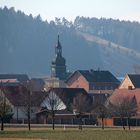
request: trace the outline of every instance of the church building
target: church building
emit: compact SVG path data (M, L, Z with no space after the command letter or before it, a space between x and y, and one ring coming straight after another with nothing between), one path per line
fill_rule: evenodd
M59 78L59 80L65 80L68 76L69 75L66 70L66 61L64 57L62 55L62 47L59 40L59 36L58 34L58 39L57 43L55 47L55 55L51 65L51 77Z
M64 57L62 55L62 48L59 38L59 34L58 37L57 43L55 47L55 54L51 64L51 77L50 77L46 79L44 79L45 81L45 88L46 90L53 87L54 88L65 88L66 86L65 81L67 78L71 73L67 72L66 67L66 61Z

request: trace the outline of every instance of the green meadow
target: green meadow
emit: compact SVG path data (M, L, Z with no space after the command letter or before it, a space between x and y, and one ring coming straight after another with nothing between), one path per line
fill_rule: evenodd
M34 139L38 140L42 139L51 140L140 140L140 130L121 130L107 129L103 130L99 129L85 129L81 131L77 129L66 129L68 130L58 129L54 130L54 131L50 129L40 129L42 128L37 129L33 129L30 131L26 130L28 129L14 128L8 128L4 130L6 131L0 131L0 140L13 140Z

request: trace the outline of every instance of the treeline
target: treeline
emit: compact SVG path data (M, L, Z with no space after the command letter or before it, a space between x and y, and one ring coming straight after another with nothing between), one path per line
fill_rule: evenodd
M42 21L40 14L34 18L30 13L29 17L20 11L15 11L13 7L11 8L4 7L4 9L0 8L0 73L25 73L31 76L45 76L50 74L50 68L51 62L54 56L54 47L57 42L57 38L58 32L60 35L60 41L63 48L63 55L66 59L68 68L68 70L73 71L79 69L86 69L95 68L93 69L104 68L110 70L110 66L104 67L104 60L108 61L108 57L111 55L106 56L105 57L97 43L90 43L77 33L77 29L78 30L89 33L107 40L139 51L139 46L140 42L139 38L140 34L140 24L136 22L122 21L110 19L104 19L77 17L73 23L64 18L60 19L56 17L54 21ZM116 52L119 61L123 62L121 61L119 55L121 55ZM122 73L122 70L116 73ZM125 60L128 61L128 59Z
M121 45L125 47L134 49L138 51L140 51L139 44L140 46L140 39L139 41L140 31L140 23L138 22L123 21L110 19L102 18L101 19L93 18L77 17L75 20L74 24L76 28L84 32L86 32L97 36L115 43Z
M74 66L75 65L71 66L70 64L74 63L78 51L81 50L81 54L78 55L81 57L86 50L86 45L87 47L86 41L84 41L81 37L76 34L75 30L71 24L68 28L68 23L66 19L63 20L64 25L59 25L59 19L56 18L56 21L52 21L48 24L47 20L43 22L39 14L36 18L31 15L27 16L23 12L19 11L15 12L14 8L9 8L5 7L2 9L0 9L0 64L1 68L0 69L0 73L26 73L30 75L31 76L41 76L48 75L50 72L50 68L51 62L54 56L54 49L55 45L57 42L57 38L58 32L60 35L60 40L62 43L63 51L63 55L65 56L67 60L71 60L66 64L73 68ZM80 63L80 58L77 58L77 63L74 64L81 64Z

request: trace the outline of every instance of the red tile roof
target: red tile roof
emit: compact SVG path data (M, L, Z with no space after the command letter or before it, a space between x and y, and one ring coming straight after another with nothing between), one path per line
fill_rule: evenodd
M16 79L0 79L0 83L17 83L20 82Z
M25 74L0 74L0 79L16 79L20 82L25 82L29 80L28 76Z
M7 87L5 88L4 89L4 93L6 97L10 102L13 106L25 106L29 100L28 101L29 97L28 99L29 95L29 91L25 90L22 86L22 88L18 87ZM32 92L31 97L31 105L34 106L40 106L40 105L44 98L45 94L44 92Z
M116 89L113 94L109 99L112 103L116 103L120 100L122 99L120 98L127 98L131 99L135 97L138 108L138 113L140 116L140 88L136 88L138 89L127 90L129 89Z

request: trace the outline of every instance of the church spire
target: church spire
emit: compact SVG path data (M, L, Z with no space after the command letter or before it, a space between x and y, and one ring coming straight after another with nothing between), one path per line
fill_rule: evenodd
M58 35L58 39L57 44L55 50L55 55L58 56L62 56L62 49L59 39L59 33Z
M58 36L58 45L60 43L59 40L59 33Z
M65 79L66 73L66 62L64 57L63 59L62 53L62 49L61 44L59 40L59 34L58 37L57 43L55 47L55 56L52 62L51 69L51 73L52 77L58 77L60 79Z

